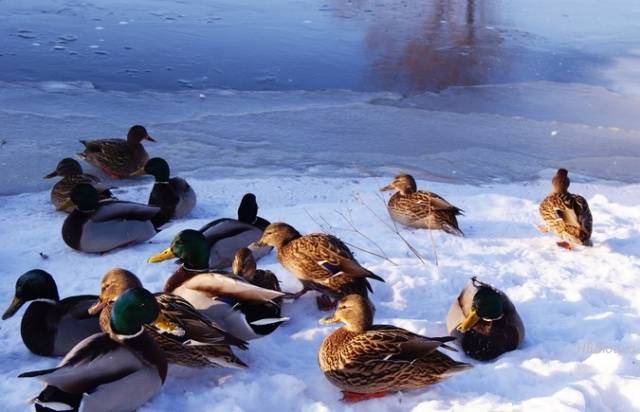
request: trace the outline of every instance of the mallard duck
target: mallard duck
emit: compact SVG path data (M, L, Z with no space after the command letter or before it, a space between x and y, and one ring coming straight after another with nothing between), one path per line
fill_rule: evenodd
M97 297L92 295L71 296L60 300L56 283L50 274L42 270L35 269L27 272L20 276L16 282L14 298L2 317L3 321L11 317L27 302L31 302L23 315L21 323L21 333L24 344L32 353L43 356L64 356L79 342L89 336L100 331L97 317L88 315L87 310Z
M46 384L44 390L33 400L37 410L64 410L100 412L129 411L137 409L158 393L165 380L167 372L167 361L161 348L144 330L143 325L154 321L160 312L157 302L151 293L141 288L135 288L123 293L114 304L109 321L103 333L97 333L80 342L68 353L57 367L38 371L23 373L18 377L39 379Z
M236 253L232 265L232 273L236 276L243 279L252 284L262 288L281 292L280 282L274 273L268 270L257 269L255 259L250 249L246 248L240 248ZM242 309L250 323L264 317L275 319L282 318L281 313L282 297L273 299L271 302L248 302L242 303ZM257 334L265 336L274 331L281 324L277 323L261 325L254 325L253 329Z
M158 231L153 225L152 220L160 210L160 208L126 201L114 201L98 202L98 192L89 184L77 184L70 195L75 207L74 211L66 218L62 227L62 237L66 244L72 248L80 251L98 253L107 251L130 244L143 242L152 238Z
M437 349L442 348L456 351L446 345L454 337L425 337L395 326L373 324L373 314L370 302L364 296L353 294L341 299L333 316L320 320L321 325L341 322L345 325L332 333L323 340L318 355L320 369L331 383L343 391L343 400L352 402L381 397L393 392L416 389L437 383L453 375L468 369L473 365L455 361Z
M256 247L254 243L261 237L265 227L270 223L262 218L257 216L258 208L255 195L251 193L246 193L243 197L238 210L238 219L226 218L217 219L200 228L199 231L204 234L210 245L210 258L209 267L215 269L222 269L227 268L231 265L235 252L239 249L245 247L250 248L256 260L266 255L271 251L271 247Z
M450 307L447 318L447 328L456 339L458 344L469 357L479 360L491 360L509 351L517 349L524 339L525 333L524 325L513 304L503 292L473 277Z
M186 216L192 211L196 204L196 196L195 192L185 179L178 177L170 178L170 170L167 162L161 158L152 158L141 168L133 175L141 175L146 174L154 176L155 182L149 197L148 204L152 206L160 207L161 211L156 216L153 220L155 226L160 227L172 219L177 219Z
M339 299L348 294L355 293L367 296L367 290L372 290L367 278L384 281L382 278L363 267L356 261L351 251L341 240L334 236L320 233L309 234L303 236L291 226L285 223L278 222L270 225L266 228L260 240L257 242L258 246L268 245L276 248L278 261L298 278L303 286L303 290L289 296L295 299L301 296L309 290L315 290L323 294L318 299L318 307L322 310L328 310L335 306L335 302L330 299Z
M100 169L106 174L112 178L116 179L129 177L135 172L145 165L148 159L148 155L141 142L144 140L155 142L144 127L139 125L134 125L129 129L126 140L122 139L79 140L85 147L84 151L77 156Z
M592 246L591 238L592 230L592 216L586 199L576 194L569 193L568 189L570 185L570 181L567 170L560 168L552 180L553 191L540 203L539 211L546 225L538 227L541 232L547 232L549 229L553 231L564 240L556 244L561 247L568 249L572 249L574 244L586 246Z
M43 178L48 179L57 176L63 177L53 187L50 195L51 203L55 206L57 210L69 213L75 208L70 198L70 194L73 188L79 183L85 183L90 184L99 192L99 200L114 199L108 187L100 183L100 179L90 174L84 174L78 161L71 158L63 158L57 165L56 169Z
M243 340L249 340L261 337L266 330L272 330L289 319L284 317L274 317L274 307L279 312L279 307L272 301L283 296L282 292L258 287L230 273L217 273L208 268L209 250L207 240L200 232L193 230L184 230L176 235L168 249L148 259L151 264L178 257L183 263L165 284L163 292L181 296L229 333ZM248 303L261 303L262 305L245 305Z
M245 342L227 333L219 328L210 320L200 313L184 299L178 296L156 292L155 297L159 305L162 319L167 321L157 321L152 324L145 325L145 329L164 351L168 362L193 367L204 367L217 366L243 368L248 366L234 355L229 344L244 350L248 347ZM142 287L140 280L132 273L124 269L116 268L106 273L101 282L101 293L94 306L89 309L89 313L96 314L101 313L101 320L103 324L108 318L113 302L123 293L131 288Z
M441 230L457 236L465 236L459 228L456 216L462 214L462 210L452 205L440 196L431 192L418 191L415 180L411 175L403 174L395 177L392 183L380 189L382 191L398 190L390 198L388 204L388 210L392 219L405 226L417 228Z

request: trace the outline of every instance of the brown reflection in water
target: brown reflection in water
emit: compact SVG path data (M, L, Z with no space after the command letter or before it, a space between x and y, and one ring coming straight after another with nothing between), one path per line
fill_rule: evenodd
M372 55L371 70L373 81L382 83L384 89L410 91L438 91L453 85L467 85L482 84L501 77L507 70L508 60L501 46L502 40L499 32L488 26L495 4L480 0L381 1L377 0L334 0L337 16L348 18L364 18L370 22L365 39L365 46Z

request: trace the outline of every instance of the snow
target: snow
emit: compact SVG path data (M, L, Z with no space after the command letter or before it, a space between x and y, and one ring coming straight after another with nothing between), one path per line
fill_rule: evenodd
M636 286L640 267L640 185L591 180L571 184L574 191L587 197L594 216L594 247L570 252L558 248L552 236L539 234L531 225L539 222L537 205L547 192L552 171L545 170L541 178L531 182L474 185L430 182L418 175L419 187L437 192L467 212L459 221L466 238L402 229L403 236L423 254L428 263L422 264L383 222L390 222L376 189L387 184L393 175L376 178L272 177L189 179L198 194L199 204L189 218L172 224L149 242L101 256L78 253L65 246L59 234L64 216L51 209L46 191L5 196L0 213L0 225L11 228L0 240L0 257L5 281L0 285L0 294L8 305L16 277L32 267L49 271L57 279L61 296L98 292L100 278L110 267L124 267L136 273L150 290L159 290L175 266L172 262L150 265L145 258L165 247L180 229L197 227L214 218L232 215L244 191L256 193L261 215L273 221L284 220L304 233L322 230L312 219L330 222L334 234L359 247L379 253L378 245L393 263L355 249L356 256L365 266L385 278L386 283L373 282L377 323L390 323L430 336L446 335L445 318L449 305L472 274L502 289L512 298L528 330L523 347L486 364L470 360L459 353L452 356L473 363L475 368L425 390L408 392L347 407L339 401L340 393L322 377L315 358L321 341L333 328L319 326L320 313L311 294L284 306L284 314L292 319L270 336L251 342L249 351L239 354L251 367L246 371L196 370L172 366L163 390L141 410L228 411L277 410L325 411L344 410L428 411L463 410L487 411L536 410L573 411L629 411L639 409L640 288ZM2 323L0 335L0 386L6 411L24 411L25 400L39 392L39 382L15 378L20 372L54 366L58 360L38 357L29 353L19 338L20 315ZM300 284L280 266L272 254L259 262L259 266L275 271L283 282L283 290L296 291ZM115 189L119 197L144 202L151 181L138 180L134 185ZM359 230L376 242L376 246L354 231L340 215L348 216ZM439 264L434 266L432 237Z

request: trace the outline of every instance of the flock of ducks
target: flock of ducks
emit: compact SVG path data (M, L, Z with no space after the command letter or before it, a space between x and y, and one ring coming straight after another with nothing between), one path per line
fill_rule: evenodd
M346 245L335 236L319 233L303 235L287 223L271 223L259 216L255 195L248 193L242 198L237 218L218 219L197 230L189 229L177 233L168 248L149 258L150 264L176 258L179 264L160 292L151 294L134 274L122 268L111 269L101 280L99 294L60 298L54 278L44 270L30 270L18 278L12 303L1 318L8 319L29 301L21 323L22 341L31 352L44 356L65 356L56 368L23 373L19 377L40 379L46 386L33 400L37 411L129 411L138 408L161 390L169 363L195 367L248 367L235 352L248 349L248 341L270 334L289 319L281 315L284 300L296 299L309 291L316 291L318 308L335 311L333 315L322 319L321 324L344 324L325 338L318 352L319 367L328 380L342 391L344 401L358 401L431 385L473 366L451 359L444 351L455 351L454 343L470 358L486 361L518 348L526 334L523 323L507 294L473 277L451 304L446 321L450 336L426 337L395 326L374 324L375 307L369 297L372 281L385 281L359 263ZM67 157L45 178L62 177L53 187L50 200L57 210L69 213L62 227L62 239L72 248L87 253L101 253L152 238L168 221L187 215L196 204L196 194L186 180L171 176L166 160L148 157L141 141L154 141L143 126L133 126L125 139L82 141L86 148L79 156L115 179L148 174L156 178L147 204L118 200L97 177L83 173L79 163ZM463 237L456 218L463 212L435 193L418 191L414 178L406 174L397 176L383 191L394 190L387 207L391 218L405 226L443 231ZM575 245L590 245L592 218L585 198L569 193L568 171L560 169L552 180L553 190L540 205L540 213L546 224L539 230L552 230L562 238L558 245L571 250ZM279 263L298 278L303 288L295 293L283 292L275 273L257 268L256 260L274 249Z

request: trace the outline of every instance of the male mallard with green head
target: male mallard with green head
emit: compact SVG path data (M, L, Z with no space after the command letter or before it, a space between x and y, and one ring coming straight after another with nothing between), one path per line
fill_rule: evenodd
M78 161L70 158L65 158L60 161L54 171L44 176L45 180L57 176L63 177L53 187L50 195L51 203L55 206L57 210L69 213L73 211L74 205L70 198L71 191L77 184L82 183L90 184L99 192L99 200L114 199L108 187L100 183L100 179L92 175L84 173Z
M170 171L168 163L163 158L151 158L141 169L134 173L134 175L141 175L146 174L154 176L155 182L149 197L148 204L151 206L155 206L161 209L154 219L154 226L159 227L171 220L181 218L187 215L192 211L196 204L196 196L195 192L185 179L178 177L170 177Z
M148 259L151 264L178 257L183 263L166 282L164 288L164 293L177 295L183 298L229 333L243 340L250 340L264 336L266 330L270 332L289 319L279 316L279 306L272 301L283 296L283 292L258 287L233 274L215 272L208 267L209 257L209 245L203 234L194 230L183 230L176 235L168 249Z
M79 140L85 147L84 151L78 154L80 158L100 169L106 174L112 178L116 179L130 177L135 172L145 165L149 157L141 142L145 140L156 142L148 133L145 127L138 125L134 125L129 129L126 140L122 139Z
M297 298L309 290L315 290L321 293L322 297L318 298L318 307L322 310L328 310L335 306L331 299L339 299L349 294L356 293L367 297L367 291L372 289L367 278L384 281L382 278L360 265L349 249L341 240L334 236L320 233L309 234L303 236L291 226L285 223L277 222L268 226L258 242L259 246L269 245L276 248L278 261L299 279L303 286L302 290L290 297Z
M398 327L387 325L374 325L371 303L362 295L348 295L339 301L335 314L321 320L321 325L342 322L344 326L336 330L324 339L318 354L320 369L331 383L342 390L344 401L352 402L381 397L393 392L422 388L439 382L473 366L452 359L438 350L442 348L452 350L446 343L452 341L454 337L442 337L432 338L419 335Z
M158 393L165 380L167 372L167 363L164 353L157 343L145 332L144 325L154 322L160 313L155 297L143 288L134 288L123 293L114 303L107 323L102 324L103 332L92 335L79 343L68 353L56 368L24 373L18 377L39 379L46 384L45 388L33 401L37 410L66 410L99 412L130 411L137 409Z
M184 299L178 296L164 293L154 294L160 309L160 317L152 324L145 325L145 329L164 351L168 362L197 368L222 366L223 367L243 368L247 365L239 359L233 352L230 345L244 350L248 347L245 342L224 331L203 315ZM96 314L101 313L101 322L108 320L112 305L122 293L132 288L142 287L140 280L132 273L124 269L116 268L106 273L101 282L101 290L100 295L93 306L89 309L89 313Z
M161 209L159 208L132 202L120 201L111 201L99 202L98 192L89 184L77 184L70 195L75 207L74 211L66 218L62 227L62 237L66 244L74 249L86 252L96 253L106 252L113 249L134 243L144 242L152 238L158 231L151 221Z
M242 199L237 212L239 218L223 218L217 219L198 229L206 238L210 246L210 256L209 267L215 269L224 269L229 267L232 263L236 251L241 248L249 247L256 260L266 255L271 251L271 247L256 247L255 243L261 236L269 222L257 215L258 209L255 195L247 192Z
M484 361L493 359L509 351L517 349L524 339L525 331L523 323L515 307L505 293L473 277L450 307L446 321L448 329L452 336L456 337L458 344L469 357Z
M382 191L398 190L389 198L388 209L391 218L401 224L409 227L439 230L458 236L465 236L459 228L456 216L461 215L462 210L454 206L437 194L430 192L418 191L415 180L411 175L403 174L395 177L392 183L380 189Z
M23 315L21 323L21 333L24 344L33 353L43 356L64 356L78 343L87 337L100 331L97 317L88 315L87 310L97 297L92 295L71 296L63 299L59 298L56 282L50 274L42 270L35 269L27 272L20 276L16 282L14 299L1 318L5 320L11 317L27 302L31 302Z
M561 247L567 249L572 249L574 244L586 246L592 246L591 238L592 230L592 216L587 201L581 196L567 192L571 182L570 181L567 170L560 168L552 180L553 191L540 203L539 211L546 225L538 227L541 232L553 231L564 240L556 244Z

